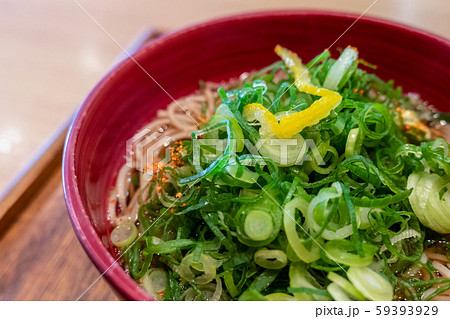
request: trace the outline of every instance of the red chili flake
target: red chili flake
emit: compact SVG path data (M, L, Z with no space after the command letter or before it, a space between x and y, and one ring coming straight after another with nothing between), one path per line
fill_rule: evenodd
M174 213L174 209L172 207L170 210L171 213Z
M161 296L165 295L164 294L164 291L160 291L158 294Z
M358 88L356 88L352 91L355 93L359 92L358 91Z
M182 203L184 204L181 206L185 207L186 205L186 203Z

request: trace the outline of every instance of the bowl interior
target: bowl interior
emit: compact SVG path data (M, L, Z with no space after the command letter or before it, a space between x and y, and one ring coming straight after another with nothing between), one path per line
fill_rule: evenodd
M109 280L128 299L145 299L149 298L126 274L114 260L119 255L108 243L110 227L106 219L106 208L108 195L119 167L125 162L126 141L155 116L157 110L164 107L172 101L198 89L198 81L220 81L239 76L243 72L259 69L277 60L277 56L273 53L274 45L280 44L294 50L306 61L334 43L331 52L337 56L336 48L342 48L350 44L357 47L362 58L378 66L376 73L383 79L395 79L395 83L403 86L405 91L418 92L423 98L442 110L450 111L450 97L446 92L450 70L447 59L450 54L450 42L429 34L387 22L369 18L362 18L340 38L342 33L356 20L357 16L345 14L299 11L285 11L250 14L227 18L194 26L169 35L146 46L133 56L133 60L127 59L106 76L85 101L74 122L67 141L64 160L64 184L67 204L73 225L82 244L98 268Z

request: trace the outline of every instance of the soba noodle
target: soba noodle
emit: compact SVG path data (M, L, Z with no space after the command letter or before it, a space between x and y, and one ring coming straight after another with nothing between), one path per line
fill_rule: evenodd
M167 142L159 147L159 157L153 158L154 162L145 161L150 159L145 157L145 152L133 151L134 160L132 161L134 165L131 168L128 163L123 165L120 169L116 179L116 183L114 188L110 193L108 209L108 216L111 223L114 226L124 221L136 221L140 205L148 198L148 189L151 178L151 173L147 170L153 168L153 163L161 160L165 149L170 143L181 140L190 139L192 132L198 129L199 124L205 122L214 114L218 101L217 89L221 86L219 84L211 83L206 83L204 89L191 95L180 99L169 104L165 110L158 110L156 119L146 125L139 132L146 131L148 136L149 143L145 143L145 147L149 148L155 143L165 139ZM139 173L139 187L135 188L132 182L132 176ZM157 137L152 139L151 135L156 133Z

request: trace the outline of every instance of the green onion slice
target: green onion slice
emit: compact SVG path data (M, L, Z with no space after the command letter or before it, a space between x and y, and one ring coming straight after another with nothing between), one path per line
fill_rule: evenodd
M237 236L240 241L245 244L252 247L262 247L273 241L278 235L281 225L281 210L278 205L267 199L260 202L252 204L243 204L235 216L236 230Z
M324 248L327 254L330 258L338 263L350 266L368 266L372 262L374 255L377 251L377 247L366 243L362 243L362 248L364 253L364 257L360 257L356 251L356 249L350 241L342 239L337 240L333 240L326 242Z
M264 268L271 269L280 269L286 266L288 261L287 260L286 252L285 254L282 250L277 250L261 249L256 252L254 256L254 260L256 264Z
M320 257L320 249L316 242L312 242L308 249L304 244L306 239L301 239L298 234L297 230L296 213L295 215L297 209L301 214L305 214L307 210L308 206L308 202L304 199L300 197L297 197L285 205L284 210L283 222L286 235L289 243L289 247L293 250L298 258L305 262L309 263L319 259Z
M363 295L370 300L379 301L391 301L393 297L393 288L387 279L382 276L371 269L367 267L353 266L355 267L350 267L347 273L349 279L353 284Z
M201 254L200 258L198 262L194 262L194 254L192 253L185 256L182 260L180 264L178 272L180 276L189 282L192 282L196 284L206 284L212 281L216 276L216 264L213 258L205 254Z
M112 243L117 247L123 247L131 244L136 238L138 234L138 231L134 223L126 221L127 222L123 222L114 228L111 233L110 238Z

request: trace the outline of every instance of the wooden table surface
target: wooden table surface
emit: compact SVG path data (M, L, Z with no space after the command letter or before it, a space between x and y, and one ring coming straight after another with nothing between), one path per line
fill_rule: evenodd
M0 59L0 195L11 182L67 120L92 87L110 67L121 50L111 37L124 46L141 31L149 26L165 30L172 30L188 24L215 17L245 11L284 8L312 8L363 13L375 0L279 0L275 1L257 0L227 0L163 1L131 0L125 3L119 0L47 0L33 1L1 0L0 5L0 35L2 42ZM76 300L100 275L88 258L75 236L69 221L62 193L60 165L56 164L44 172L45 178L23 202L7 226L1 224L2 214L0 210L0 300ZM369 9L368 14L401 22L434 32L450 39L450 0L379 0ZM102 278L81 298L87 300L118 300L117 295ZM58 163L60 154L56 154L56 160L51 163Z
M1 233L0 242L0 300L76 300L100 275L83 250L76 237L69 220L64 200L61 182L61 168L58 164L50 173L47 181L26 208L6 231ZM115 293L103 278L88 290L81 300L119 300Z

